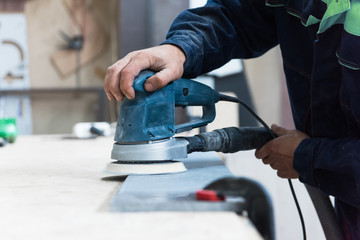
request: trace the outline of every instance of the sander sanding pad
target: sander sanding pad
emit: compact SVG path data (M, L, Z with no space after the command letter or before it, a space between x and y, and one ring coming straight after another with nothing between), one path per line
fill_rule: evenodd
M106 172L111 173L109 174L123 175L146 174L157 174L176 173L188 171L184 165L181 161L167 161L157 162L141 163L137 163L118 161L113 161L115 162L108 163L106 167Z

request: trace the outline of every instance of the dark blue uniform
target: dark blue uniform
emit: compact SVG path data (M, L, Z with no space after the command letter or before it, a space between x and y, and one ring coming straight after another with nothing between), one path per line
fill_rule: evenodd
M184 68L184 77L194 77L219 67L233 58L251 58L259 56L275 46L280 45L295 126L299 130L308 134L312 138L303 140L295 152L294 167L300 175L300 181L318 188L324 193L335 197L337 213L347 237L353 239L360 239L360 36L360 0L277 0L212 0L204 7L185 11L179 15L172 25L164 43L177 45L183 50L187 58Z

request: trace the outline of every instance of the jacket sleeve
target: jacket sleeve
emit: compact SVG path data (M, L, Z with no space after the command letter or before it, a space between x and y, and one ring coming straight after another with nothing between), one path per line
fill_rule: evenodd
M331 195L355 207L360 207L360 165L359 158L360 140L355 138L353 139L337 139L335 140L323 138L304 139L295 152L294 161L294 167L298 172L300 176L300 181L318 188L328 195Z
M251 58L256 57L264 53L268 50L277 45L277 33L272 8L266 7L264 0L209 0L204 7L186 10L177 17L172 24L167 35L167 40L161 44L172 44L181 48L184 52L186 56L186 61L184 65L184 77L194 77L220 67L233 58Z

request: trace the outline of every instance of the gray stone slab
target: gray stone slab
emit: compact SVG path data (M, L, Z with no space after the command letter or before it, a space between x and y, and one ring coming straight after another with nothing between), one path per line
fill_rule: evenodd
M243 206L243 202L215 202L197 201L195 198L195 192L203 188L215 180L225 177L233 176L232 174L215 153L194 153L189 155L189 158L182 160L188 171L179 173L152 175L132 175L128 177L114 197L110 204L111 211L128 212L166 211L227 211L240 212Z

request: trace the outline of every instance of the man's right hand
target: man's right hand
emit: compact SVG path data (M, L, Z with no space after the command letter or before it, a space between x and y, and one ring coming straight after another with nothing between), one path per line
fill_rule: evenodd
M154 91L165 86L170 82L179 79L183 73L183 65L186 59L185 55L181 49L173 45L166 44L159 46L132 52L109 67L105 76L104 89L109 100L114 100L123 101L124 97L125 97L131 100L135 98L135 93L133 87L132 87L134 79L141 71L147 69L155 71L156 74L147 79L144 86L147 91Z

